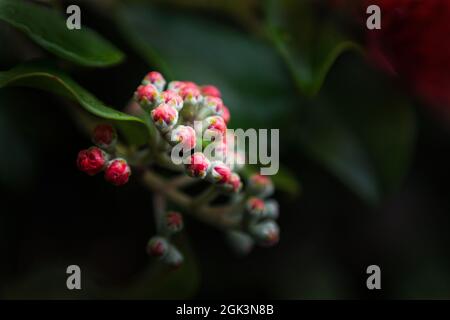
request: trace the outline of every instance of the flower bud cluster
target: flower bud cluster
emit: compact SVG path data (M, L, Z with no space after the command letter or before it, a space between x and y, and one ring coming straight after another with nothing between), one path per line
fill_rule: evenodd
M131 174L131 170L126 160L122 158L114 157L117 140L117 134L114 128L108 124L100 124L93 130L92 140L96 145L84 150L82 150L78 153L77 162L77 166L79 170L84 172L89 175L92 176L104 171L104 177L106 181L116 186L121 186L127 183Z
M134 99L145 111L150 113L151 118L160 135L171 151L175 146L182 147L185 172L189 176L200 179L204 179L216 185L225 193L238 193L242 187L241 177L231 169L225 162L225 156L227 152L226 143L226 137L227 123L230 118L229 110L223 103L219 89L211 85L200 86L193 82L185 81L170 81L166 87L166 81L159 72L151 71L143 80L134 95ZM194 152L197 145L203 145L205 140L210 142L214 141L218 142L215 151L218 155L212 159L207 157L202 151ZM202 121L204 129L200 132L196 132L193 121Z

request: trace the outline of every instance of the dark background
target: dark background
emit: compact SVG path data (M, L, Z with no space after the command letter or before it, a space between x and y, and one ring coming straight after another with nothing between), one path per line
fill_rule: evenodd
M281 129L281 161L285 170L301 187L299 192L278 188L274 196L280 203L281 242L273 248L257 248L247 257L237 257L228 246L222 233L187 216L185 231L175 239L186 256L186 263L180 270L172 271L151 260L145 253L146 242L154 233L151 196L134 178L122 189L110 186L100 177L91 178L79 172L75 164L77 152L92 143L73 119L70 109L74 106L63 99L35 89L12 88L0 89L0 189L1 199L0 222L0 297L5 298L262 298L310 299L375 298L448 298L450 294L449 218L450 140L448 125L400 82L385 75L357 53L346 53L339 57L329 72L319 94L313 97L298 93L289 69L278 59L283 80L264 83L255 74L254 83L244 82L235 85L248 90L247 99L252 101L252 94L270 105L272 96L283 96L282 107L258 104L240 112L246 105L230 105L233 127L260 127ZM99 70L69 66L70 73L82 85L108 104L121 107L126 104L139 80L148 71L159 66L143 58L128 42L107 11L101 12L94 4L83 5L83 23L101 33L127 54L127 60L118 66ZM336 117L344 122L358 138L372 160L382 155L393 186L381 183L379 198L369 200L357 190L365 188L346 181L341 171L337 175L320 156L333 154L317 152L304 139L316 146L331 141L332 151L349 148L343 141L307 135L313 131L336 137L332 127L320 123ZM164 13L172 17L171 24L177 24L177 15L210 21L227 27L256 43L265 43L241 9L208 5L200 1L190 5L174 1L161 7ZM15 45L2 45L1 69L5 70L31 56L48 55L11 27L2 22L0 32L5 42L16 38ZM320 23L330 20L336 22L344 33L363 44L363 31L351 19L321 5L315 18ZM83 291L70 293L65 287L65 269L70 263L81 266ZM382 291L372 292L366 288L366 267L372 264L380 265ZM176 75L199 77L195 81L213 82L214 77L187 67ZM179 67L187 64L186 55L172 52L196 50L185 46L169 52L169 62L176 60ZM371 128L377 147L372 150L364 142L365 127ZM239 57L232 56L238 69L252 80L252 72ZM359 175L362 171L346 156L342 159L347 172ZM224 87L224 100L237 101L233 88ZM225 47L234 47L233 39L219 36ZM261 69L267 69L267 59L254 58ZM265 14L249 1L257 19ZM368 106L375 99L380 103L379 109ZM400 101L401 108L391 107L391 101ZM374 171L377 178L381 170L375 163ZM406 131L408 136L403 139L395 140ZM178 39L166 38L167 43L175 43ZM310 109L320 110L318 118ZM160 45L163 59L166 46ZM291 25L294 36L299 29ZM192 41L193 46L204 41Z

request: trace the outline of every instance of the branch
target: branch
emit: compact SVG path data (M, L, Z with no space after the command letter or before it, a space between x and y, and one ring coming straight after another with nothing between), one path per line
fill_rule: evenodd
M183 208L191 215L204 222L222 229L240 229L241 225L240 220L232 217L229 215L237 208L233 205L223 206L218 206L214 207L205 205L203 206L196 206L192 198L181 192L175 188L171 187L170 182L150 170L146 169L142 175L142 180L144 185L153 192L161 193L174 203Z

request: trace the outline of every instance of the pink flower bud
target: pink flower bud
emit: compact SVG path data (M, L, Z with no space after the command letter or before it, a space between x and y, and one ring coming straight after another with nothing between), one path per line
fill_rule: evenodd
M176 109L178 111L180 111L182 109L183 105L183 100L175 91L169 90L167 90L162 92L162 99L163 103L170 105Z
M159 91L162 91L163 90L165 85L166 85L166 81L163 76L159 72L155 71L151 71L145 76L142 82L143 85L153 84Z
M223 103L222 99L217 97L211 96L205 96L203 102L203 107L205 108L213 114L216 115L222 115L223 113Z
M272 246L276 244L279 240L279 227L273 220L267 220L250 226L249 230L251 234L257 242L259 244L263 246Z
M148 110L153 108L158 105L161 101L161 97L160 93L157 88L153 85L152 84L149 84L145 85L140 85L137 89L134 94L134 98L140 105L143 109Z
M115 130L111 125L107 124L100 124L95 127L92 138L93 143L94 143L101 148L105 149L109 149L114 147L117 141L117 134Z
M246 204L246 208L249 213L252 217L258 218L262 217L265 208L265 204L263 200L259 198L255 197L252 197L247 200Z
M165 218L166 226L165 226L170 233L175 233L181 231L183 227L183 219L181 214L177 212L173 211L169 211L171 212L167 212Z
M222 162L220 161L216 161L211 164L211 168L209 171L207 176L209 181L220 184L226 183L230 178L231 174L231 171L229 167Z
M96 174L102 171L106 167L107 159L107 155L104 151L99 148L95 147L88 148L90 149L83 150L78 153L77 161L77 165L78 169L82 171L91 176Z
M206 85L201 87L201 91L204 96L209 96L214 97L221 98L221 94L220 90L216 87L212 85Z
M178 93L179 91L184 86L185 86L184 82L180 81L170 81L168 85L168 90L174 91L174 92Z
M203 97L202 96L200 90L192 85L185 85L179 90L179 94L182 98L185 104L196 105L201 102Z
M242 183L239 175L235 173L232 173L228 181L224 183L224 187L226 191L234 193L238 193L242 188Z
M228 124L230 120L230 112L228 108L224 105L223 104L222 113L222 117L224 120L226 124Z
M173 129L170 133L170 143L173 145L182 144L183 149L188 150L192 149L195 147L196 143L196 135L195 130L190 126L180 125Z
M160 104L159 106L151 111L152 120L157 128L163 131L166 131L175 125L178 120L178 113L176 109L174 107L167 104Z
M170 246L170 245L166 239L162 237L156 236L150 239L147 245L147 253L151 256L159 258L162 258L166 256L169 250Z
M126 161L127 160L121 159L115 159L110 161L105 171L105 180L112 184L116 186L121 186L127 183L130 175L131 175L131 170L129 166Z
M197 178L204 178L207 174L208 170L210 167L210 162L204 154L200 152L195 152L190 158L190 163L186 165L186 172L189 176Z
M219 116L210 116L204 120L204 125L206 128L206 130L214 130L221 134L219 135L224 135L227 129L227 127L223 118Z
M259 174L255 174L250 177L248 187L248 192L251 194L257 195L261 197L266 197L271 195L274 191L274 187L272 181L268 176L264 176Z

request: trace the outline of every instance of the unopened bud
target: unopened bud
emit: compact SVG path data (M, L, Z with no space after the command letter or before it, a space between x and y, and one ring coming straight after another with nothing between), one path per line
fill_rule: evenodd
M272 246L276 244L279 240L279 228L275 221L270 220L266 220L250 226L249 230L251 234L254 238L257 243L262 246Z
M212 96L205 96L203 100L203 107L207 110L208 110L210 114L217 115L222 115L223 113L223 102L220 98Z
M162 91L163 90L165 85L166 85L166 81L163 76L159 72L155 71L151 71L145 76L142 82L143 85L151 84L155 86L159 91Z
M111 125L107 124L101 124L96 126L93 132L92 139L93 143L97 145L99 147L105 149L113 149L117 141L117 134L115 130Z
M151 115L153 121L156 127L163 132L166 132L176 124L178 120L178 114L177 110L173 107L167 104L160 104L158 107L152 110Z
M155 86L151 84L146 84L148 85L143 85L139 86L134 94L134 98L144 110L151 110L162 102L161 94Z
M166 213L165 218L165 227L170 234L176 233L182 230L183 228L183 219L181 214L177 212L173 211L170 211Z
M199 104L202 100L202 98L203 98L199 89L191 85L185 85L179 90L179 94L182 98L185 104L191 105L195 105Z
M163 257L163 261L167 264L175 268L176 268L180 267L183 262L184 259L183 256L179 250L173 245L169 245L169 249L166 256Z
M263 216L264 218L268 218L274 220L275 220L278 218L279 214L279 205L277 201L275 200L267 200L265 203L265 207L263 212Z
M167 255L169 251L170 245L166 239L162 237L158 236L153 236L149 241L147 245L147 253L151 256L158 258L162 258L166 256Z
M216 161L211 164L211 168L208 173L207 177L210 182L215 183L222 184L228 181L231 175L231 171L229 167L221 161Z
M183 107L183 100L180 95L178 95L175 91L169 90L167 90L162 92L162 102L169 105L173 107L178 111L180 111Z
M80 171L82 171L91 176L96 174L104 170L107 164L107 155L104 151L97 147L92 147L88 149L83 150L78 153L77 160L77 166Z
M236 193L238 193L242 188L242 183L239 175L233 172L227 182L224 183L224 189L229 192Z
M109 162L108 167L106 168L104 176L105 180L116 186L121 186L127 183L131 174L131 170L125 159L119 159L115 159Z
M170 143L173 145L182 144L183 149L188 150L190 150L194 148L196 144L196 135L195 130L190 126L180 125L173 129L170 133Z
M214 97L221 98L221 93L219 89L215 86L211 85L206 85L201 87L201 93L205 96L210 96Z
M204 154L200 152L195 152L190 158L190 163L186 165L186 172L189 176L197 178L202 178L206 177L208 170L210 167L210 162Z
M252 197L247 200L246 204L246 208L251 217L256 218L261 218L263 214L265 208L265 204L263 200L259 198L255 197Z
M274 186L271 179L267 176L262 175L258 174L255 174L250 177L248 185L248 192L251 194L256 195L260 197L266 197L271 195L274 191Z

